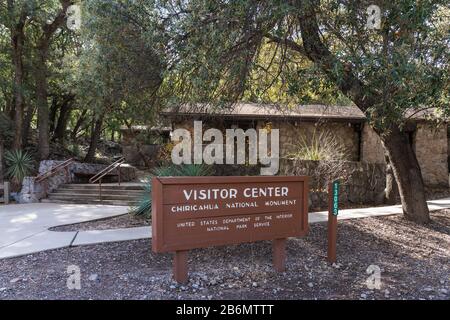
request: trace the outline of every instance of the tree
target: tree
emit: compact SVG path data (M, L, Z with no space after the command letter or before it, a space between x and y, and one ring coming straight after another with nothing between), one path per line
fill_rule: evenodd
M14 139L12 148L21 149L27 142L31 125L35 115L35 111L38 110L38 126L40 138L39 150L41 158L47 158L49 150L48 115L48 109L47 100L50 95L48 91L49 81L54 78L54 54L63 52L65 46L74 46L74 42L66 41L60 41L61 38L70 39L63 26L66 19L66 9L73 1L52 0L43 2L36 0L7 0L4 5L0 2L0 40L2 40L2 56L8 56L11 62L8 66L1 64L0 73L9 72L13 75L11 81L2 81L2 87L11 87L11 98L7 94L9 90L2 90L6 106L11 106L10 118L14 118ZM3 45L7 33L9 41L9 48ZM67 94L60 89L61 95ZM64 116L61 120L65 120Z
M51 43L55 33L63 24L65 20L67 8L73 3L69 0L60 0L60 7L52 21L43 20L41 23L40 34L37 42L36 51L35 71L36 89L36 98L38 113L39 143L39 156L41 160L47 159L50 153L49 124L48 91L48 73L47 62ZM47 20L47 17L42 18Z
M159 29L164 37L170 37L169 46L172 54L168 61L174 61L170 75L165 83L175 90L182 101L213 102L217 104L228 104L242 98L252 83L251 75L259 68L261 47L269 42L277 44L281 51L307 58L321 74L355 104L367 117L370 125L379 135L385 147L398 187L405 217L416 222L429 222L429 211L425 200L424 185L419 165L405 129L410 122L411 115L426 109L436 110L442 117L449 113L448 98L449 38L449 5L447 1L325 1L310 0L276 1L168 1L160 1L150 16L158 15ZM381 26L380 30L367 28L367 8L373 3L381 8ZM297 77L285 77L290 87L299 89L287 92L294 97L302 92L300 72ZM286 73L286 68L280 68L280 72L272 76L275 79ZM293 60L279 60L280 66L285 66Z
M84 161L93 161L98 141L106 119L121 119L122 121L137 120L141 122L151 122L158 109L159 101L158 90L162 81L162 73L164 69L163 53L144 37L143 28L146 26L138 26L128 18L129 11L135 11L140 10L139 4L129 1L129 6L123 6L106 0L90 0L83 3L83 7L86 21L84 32L85 48L80 56L79 75L77 83L77 88L81 101L89 101L89 107L92 111L92 122L89 149Z
M7 0L7 14L3 14L10 31L12 64L14 72L13 90L14 98L14 117L15 121L14 132L15 133L13 147L15 149L22 149L22 128L23 126L24 100L23 90L24 86L24 73L23 60L25 36L24 29L28 18L29 12L27 4L21 2L18 4L13 0Z

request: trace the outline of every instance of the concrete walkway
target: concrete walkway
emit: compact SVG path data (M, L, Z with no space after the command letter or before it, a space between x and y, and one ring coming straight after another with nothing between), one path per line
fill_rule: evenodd
M0 206L0 259L29 254L41 251L71 246L140 239L151 238L151 227L141 227L121 229L71 232L62 232L48 231L51 227L82 222L115 216L127 213L129 208L121 206L62 204L41 203L35 204ZM391 206L351 209L340 210L338 220L399 214L403 213L400 205ZM450 208L450 198L428 201L429 211ZM309 213L309 223L327 222L327 211Z
M4 205L0 206L0 258L4 258L28 254L45 250L54 249L69 246L74 242L76 236L81 235L83 232L58 232L50 231L47 229L57 226L77 223L120 215L124 214L128 212L128 207L119 206L76 204L35 203L30 204Z

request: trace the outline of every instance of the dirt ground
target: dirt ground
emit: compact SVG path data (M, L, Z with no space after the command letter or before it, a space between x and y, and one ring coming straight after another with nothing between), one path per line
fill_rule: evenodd
M448 300L450 279L450 209L432 213L433 223L423 226L408 222L398 216L345 220L338 223L338 264L330 265L326 262L326 223L311 224L309 235L304 239L288 239L287 269L285 273L277 273L271 268L271 243L266 242L193 250L189 255L190 281L186 286L179 286L171 280L172 254L152 254L150 240L142 240L65 248L14 258L0 260L0 299L255 299L431 299ZM80 289L68 289L67 282L71 283L67 269L79 266L81 276ZM380 273L380 289L368 289L367 279L375 279L378 269ZM376 273L367 274L368 268Z

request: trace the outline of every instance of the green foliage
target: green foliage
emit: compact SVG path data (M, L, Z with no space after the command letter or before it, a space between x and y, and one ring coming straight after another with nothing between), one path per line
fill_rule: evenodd
M16 182L21 183L24 177L28 175L32 172L33 168L33 160L30 154L21 150L7 150L4 156L7 168L6 173L7 176L12 179Z
M12 121L2 112L0 112L0 139L7 142L8 144L13 139L13 135L14 129Z
M153 170L153 174L156 176L207 176L212 175L213 172L212 167L203 164L197 165L199 164L186 164L184 165L171 165L159 167Z
M177 98L176 102L207 102L222 107L224 103L231 103L242 99L260 102L272 102L288 106L293 103L354 103L364 112L373 126L381 132L405 124L410 114L422 109L435 109L435 115L444 117L450 115L449 101L450 33L448 26L450 19L450 6L448 1L420 1L408 0L375 2L381 9L381 29L369 30L366 25L368 20L367 9L371 3L366 1L252 1L189 1L181 2L168 0L161 3L164 8L158 11L167 26L165 36L170 38L176 63L169 71L164 82ZM322 48L308 53L303 42L308 32ZM311 7L316 19L305 21Z
M141 9L145 10L145 4L141 1L123 1L119 4L115 2L103 0L88 0L83 2L83 41L85 45L81 53L79 62L77 90L84 101L98 113L108 112L107 122L114 129L118 129L118 120L121 124L125 122L142 123L148 124L152 122L159 105L158 89L162 81L162 73L164 69L163 56L156 45L144 37L143 31L144 25L137 25L134 21L137 17L129 18L131 13L138 15Z
M181 176L207 176L212 175L213 171L212 167L207 165L202 164L200 165L193 164L189 164L187 165L182 165L178 167L178 175Z
M72 143L74 144L69 144L68 149L69 150L73 153L74 156L78 158L79 157L81 157L81 152L82 154L80 147L78 143Z
M152 200L151 196L152 188L151 180L147 180L144 184L142 193L137 206L133 208L132 212L136 215L142 215L148 218L149 218L151 214L152 204Z
M171 165L155 168L152 173L153 176L165 177L174 176L207 176L212 175L213 171L211 167L203 164L199 165L193 164L189 164L185 165ZM137 215L143 215L150 218L152 205L151 192L151 179L148 179L145 183L141 197L137 206L133 208L132 212Z

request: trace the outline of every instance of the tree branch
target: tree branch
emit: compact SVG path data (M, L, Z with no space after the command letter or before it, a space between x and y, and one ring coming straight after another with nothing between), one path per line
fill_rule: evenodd
M73 0L60 0L62 7L61 9L53 21L49 24L45 23L42 27L43 33L39 41L39 48L43 48L47 47L51 38L58 28L63 24L66 17L66 13L69 6L73 4Z
M279 44L284 45L290 49L297 52L306 57L307 56L305 51L303 47L299 44L292 40L285 38L285 39L272 35L269 33L268 33L263 36L271 40L271 42L274 42Z
M334 56L320 38L320 32L313 3L309 2L303 3L302 1L299 17L298 16L301 31L301 35L303 42L303 47L307 57L324 71L331 80L336 83L340 90L346 95L364 112L370 107L374 105L377 100L375 95L353 74L351 65L347 64L345 65ZM337 75L335 71L342 72L342 75Z

